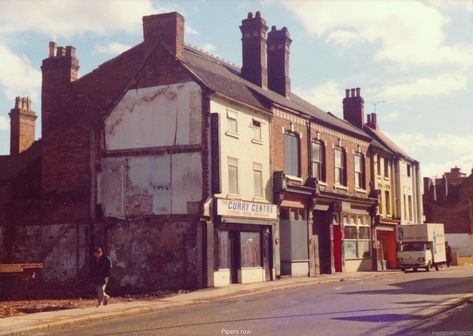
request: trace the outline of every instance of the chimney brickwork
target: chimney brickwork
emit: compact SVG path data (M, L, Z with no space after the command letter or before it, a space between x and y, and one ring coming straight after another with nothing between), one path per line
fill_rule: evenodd
M35 122L37 118L36 114L32 109L32 103L30 97L16 97L15 102L15 107L11 109L9 114L10 118L11 131L10 136L10 155L16 155L28 149L32 145L35 140Z
M182 60L184 56L184 17L176 12L175 12L161 14L151 15L143 17L144 52L145 57L153 50L156 44L161 43L178 59Z
M344 119L348 121L357 127L361 129L364 124L364 100L361 96L360 92L360 88L346 89L346 96L343 100L343 113Z
M242 20L242 24L240 28L242 35L242 64L241 74L243 78L263 88L268 88L268 76L266 62L266 50L267 42L266 33L268 29L266 22L257 10L254 17L250 11L246 19Z
M278 31L274 25L268 35L267 45L268 71L268 88L288 98L290 94L289 58L289 49L292 41L286 26L279 30Z

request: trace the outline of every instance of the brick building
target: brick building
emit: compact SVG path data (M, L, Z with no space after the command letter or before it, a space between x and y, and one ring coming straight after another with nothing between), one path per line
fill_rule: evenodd
M3 179L8 186L19 175L18 181L35 180L31 210L34 216L12 214L14 221L3 218L3 234L10 243L8 260L43 261L43 279L50 284L63 284L82 279L87 272L89 255L94 245L101 245L115 262L112 287L136 290L164 287L192 288L272 280L282 275L313 276L318 274L372 269L377 256L375 217L379 200L373 184L377 154L393 157L394 151L371 135L364 126L363 100L358 89L348 90L344 101L344 120L325 112L290 91L289 52L291 41L288 29L269 28L259 12L249 14L241 23L243 64L241 68L184 44L184 18L176 12L143 17L143 41L82 77L78 76L79 64L74 47L49 44L49 56L42 62L42 139L26 150L21 139L11 145L20 153L0 159L0 165L15 161L14 167L32 167L25 170L16 169ZM12 123L12 135L27 134L34 119L27 99L21 112L17 103L12 111L12 122L18 114L28 121L15 128ZM7 207L12 201L3 196L0 206ZM16 197L21 202L29 200L19 191ZM3 189L3 195L12 195L12 189ZM29 254L22 254L22 247L30 248Z
M473 186L473 174L467 175L461 172L460 167L450 168L450 172L445 172L442 178L434 178L424 177L424 194L423 198L426 221L429 222L444 223L446 238L450 246L462 256L473 256L473 208L472 204Z

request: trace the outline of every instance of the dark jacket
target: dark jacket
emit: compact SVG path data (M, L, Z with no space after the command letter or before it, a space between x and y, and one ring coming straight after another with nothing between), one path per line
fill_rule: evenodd
M110 272L112 268L112 263L110 257L103 255L98 262L94 256L91 261L90 272L89 276L91 281L94 285L102 285L106 283L108 279L106 279L110 276Z

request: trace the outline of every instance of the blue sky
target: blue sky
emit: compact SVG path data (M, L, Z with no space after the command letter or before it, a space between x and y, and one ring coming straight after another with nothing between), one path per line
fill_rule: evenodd
M473 0L427 1L378 0L362 1L299 1L295 0L233 1L202 0L174 1L133 0L95 1L3 0L0 4L0 154L9 154L9 112L13 105L15 96L32 96L34 110L39 114L40 110L41 61L48 55L48 42L52 40L61 45L76 46L81 68L80 75L86 74L102 63L142 40L141 16L176 10L185 16L186 28L185 42L203 49L236 64L241 64L241 35L239 26L248 13L259 10L269 26L287 27L292 37L290 68L292 90L326 111L342 116L342 101L345 88L360 87L365 101L365 113L373 112L375 101L378 120L381 128L409 154L420 162L424 176L440 176L455 165L469 174L473 166L473 98ZM40 116L36 132L40 138Z

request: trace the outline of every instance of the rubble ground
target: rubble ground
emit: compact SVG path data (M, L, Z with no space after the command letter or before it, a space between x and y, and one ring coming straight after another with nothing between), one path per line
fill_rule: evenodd
M42 312L95 306L97 302L93 295L86 295L82 297L58 298L25 299L21 299L0 301L0 318L4 318ZM115 296L112 294L109 304L139 300L141 301L154 300L175 295L184 292L181 290L174 291L160 291L148 293Z

